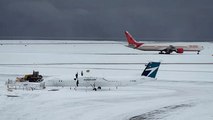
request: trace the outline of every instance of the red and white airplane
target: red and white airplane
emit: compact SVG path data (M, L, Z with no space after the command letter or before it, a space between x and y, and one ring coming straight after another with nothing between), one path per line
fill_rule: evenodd
M180 53L182 53L186 51L197 52L198 55L200 51L204 49L203 46L197 45L182 45L178 44L174 45L168 44L146 44L141 42L137 42L131 35L128 31L125 31L125 33L128 43L127 47L128 47L140 50L147 51L160 51L159 54L169 54L173 52Z

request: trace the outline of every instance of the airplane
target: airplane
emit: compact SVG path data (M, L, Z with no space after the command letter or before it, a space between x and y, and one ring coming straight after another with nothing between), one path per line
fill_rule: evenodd
M97 91L97 89L101 89L101 87L114 86L117 88L118 86L122 86L133 85L138 84L144 82L143 80L156 80L156 78L155 78L159 68L160 64L160 62L149 62L146 66L146 67L142 73L142 75L141 73L142 78L138 80L130 80L118 81L106 80L105 78L97 77L83 77L75 78L76 80L76 87L83 86L83 87L87 87L91 86L93 90Z
M137 42L128 31L125 31L126 38L128 42L127 48L128 47L140 50L147 51L160 51L159 54L172 54L170 53L175 52L181 54L186 51L192 51L190 52L196 51L198 55L200 51L204 49L203 46L197 45L178 45L162 44L146 44L141 42Z
M158 62L149 62L149 63L144 66L146 66L141 75L141 78L136 80L124 80L120 81L116 80L108 80L103 77L97 77L86 75L78 77L79 76L75 76L74 80L67 80L70 79L65 77L64 80L62 80L58 78L49 78L49 80L45 80L46 86L58 86L56 87L63 86L61 87L67 86L74 87L74 89L77 89L79 87L84 87L89 88L87 87L92 87L92 90L96 91L102 89L102 87L114 87L118 88L118 86L122 86L135 85L142 83L145 81L154 80L156 80L156 76L160 65L162 63Z

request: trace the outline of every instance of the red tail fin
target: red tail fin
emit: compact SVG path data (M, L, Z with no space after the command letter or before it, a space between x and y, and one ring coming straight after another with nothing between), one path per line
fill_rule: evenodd
M128 31L125 31L125 34L129 45L134 45L135 48L137 48L144 44L145 43L140 43L135 40Z

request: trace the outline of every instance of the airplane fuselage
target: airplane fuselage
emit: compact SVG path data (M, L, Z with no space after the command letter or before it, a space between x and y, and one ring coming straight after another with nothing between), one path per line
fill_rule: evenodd
M170 46L170 44L144 44L140 46L139 46L136 48L134 46L130 45L128 45L128 47L134 48L139 50L148 51L161 51L165 49L169 46ZM173 43L172 47L173 46L176 48L183 48L184 51L199 51L203 50L203 46L195 45L174 45Z
M88 87L93 86L91 87L98 86L96 87L101 86L103 86L101 87L106 86L114 86L112 85L116 86L116 81L110 81L100 77L80 77L78 78L79 82L79 86L83 86L86 87L84 86Z

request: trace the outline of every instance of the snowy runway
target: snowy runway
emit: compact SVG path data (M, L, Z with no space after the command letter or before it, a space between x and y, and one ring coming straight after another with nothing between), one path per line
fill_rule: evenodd
M28 43L26 47L24 42L19 43L7 44L0 46L0 113L1 119L14 120L45 120L49 119L54 120L73 120L116 120L138 120L142 119L149 120L159 119L166 120L184 120L188 119L199 120L213 120L213 72L213 43L202 43L205 48L199 56L194 53L185 53L182 55L172 54L174 55L159 55L152 52L144 52L126 48L123 43L112 42L114 43L105 42L106 44L101 43L89 44L74 43L67 41L60 43L53 44L46 40L46 43L32 44ZM117 89L113 87L109 88L104 88L100 91L93 91L89 88L78 88L76 92L72 87L58 87L48 87L44 90L36 90L32 91L20 90L15 90L12 92L7 91L4 84L7 79L14 79L25 74L30 73L34 70L40 71L40 74L44 75L46 80L57 79L68 81L73 80L75 73L80 71L89 69L92 75L99 77L104 77L110 80L131 80L140 79L140 74L144 68L144 64L150 61L162 61L157 77L159 79L155 81L145 81L140 85L121 87ZM48 91L51 89L59 89L59 91ZM19 97L9 97L6 95L15 95Z
M213 100L212 96L208 96L213 93L212 88L213 84L205 83L201 85L194 83L179 83L171 85L171 83L165 82L160 82L154 81L152 82L147 82L141 85L128 87L122 87L117 90L112 88L110 91L106 90L96 92L91 90L87 90L79 88L79 90L75 91L66 87L64 88L59 88L59 91L49 91L45 90L41 91L15 91L12 93L20 97L13 98L2 96L1 103L3 103L4 108L1 108L1 117L4 119L38 119L42 120L51 119L90 119L94 120L103 119L128 119L134 116L142 115L149 116L149 118L155 119L162 116L162 119L167 119L167 117L179 120L180 118L189 119L211 119L211 115L213 114L211 110L213 104ZM194 115L199 116L201 117L194 118ZM176 113L181 114L176 117ZM193 111L194 108L197 111ZM170 116L175 116L174 118Z

